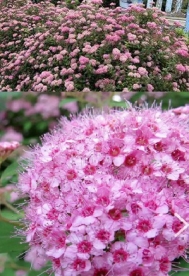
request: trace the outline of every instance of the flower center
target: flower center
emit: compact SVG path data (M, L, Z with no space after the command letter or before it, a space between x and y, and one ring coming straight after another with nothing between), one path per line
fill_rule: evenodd
M91 250L92 246L90 242L86 241L83 241L79 243L78 246L78 251L82 253L89 253Z
M113 254L113 256L115 263L118 263L126 261L128 256L127 252L126 252L122 249L118 249L120 250L116 250Z
M132 154L131 154L127 156L126 157L124 162L125 166L132 167L136 165L136 157Z

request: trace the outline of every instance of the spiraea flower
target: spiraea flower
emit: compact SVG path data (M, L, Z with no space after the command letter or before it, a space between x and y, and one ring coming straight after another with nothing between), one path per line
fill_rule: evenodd
M179 117L183 119L188 119L189 117L188 118L189 112L189 105L184 105L186 106L181 106L172 110L172 112L174 112L177 116L181 116Z
M14 141L12 142L0 142L0 164L15 150L20 146L19 142Z
M107 113L81 115L69 121L63 117L58 128L43 137L42 144L31 150L30 164L19 177L19 188L30 199L25 209L27 230L22 230L26 240L30 245L30 250L26 256L27 260L33 261L32 267L40 268L49 260L52 264L52 268L56 276L96 276L100 275L117 276L164 276L174 269L173 261L180 256L186 258L189 240L189 230L180 218L187 222L189 218L189 199L188 195L189 187L189 149L188 145L189 131L186 121L181 119L172 112L168 111L162 111L159 107L138 109L130 107L123 111L111 111Z

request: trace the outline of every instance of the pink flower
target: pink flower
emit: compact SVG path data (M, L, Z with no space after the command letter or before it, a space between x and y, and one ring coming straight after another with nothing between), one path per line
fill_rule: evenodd
M147 26L151 29L156 29L157 28L157 24L154 22L147 22Z
M180 49L176 51L177 54L182 56L183 57L184 57L188 58L189 56L188 50L186 49Z
M51 96L44 94L39 96L37 102L32 109L28 110L28 112L26 112L27 115L34 114L38 113L39 114L45 119L47 119L51 117L57 117L60 115L59 106L59 98L56 96Z
M31 262L32 266L35 270L39 270L40 269L46 264L45 251L38 245L34 246L30 249L31 250L27 252L25 258L26 261Z
M109 42L116 42L120 41L121 38L119 38L121 37L115 34L113 35L106 35L106 40Z
M94 4L102 4L103 1L101 0L91 0L91 3Z
M77 113L78 111L78 107L77 102L72 102L64 104L63 108L68 110L70 113Z
M185 65L184 67L182 64L177 64L176 67L177 70L183 73L184 72L186 71Z
M135 83L137 84L133 84L133 88L134 90L138 90L141 86L142 85Z
M147 88L148 92L152 92L154 89L154 88L151 84L147 84Z
M187 105L179 107L171 110L173 111L172 112L178 116L182 119L188 119L189 110L189 106Z
M73 91L74 89L74 82L72 81L65 81L66 92L67 91Z
M5 133L0 139L1 142L13 142L11 141L21 142L23 139L23 135L20 133L16 131L12 128L7 128Z
M0 142L0 164L14 151L21 145L17 142Z
M27 109L31 107L31 103L27 101L26 101L23 99L19 99L17 100L13 100L8 102L7 104L7 108L12 111L14 112L18 112L23 109Z
M186 114L189 114L189 105L184 105L186 106L182 106L171 110L177 115Z
M167 74L164 78L166 80L171 80L172 79L172 75L171 74Z
M115 59L119 59L119 58L121 54L120 50L116 48L115 47L112 51L113 56Z
M138 70L139 74L142 76L147 76L148 75L148 71L144 68L143 67L139 67Z
M98 112L94 115L82 115L69 121L63 117L59 126L53 133L43 136L42 145L32 150L30 157L31 163L19 177L19 186L22 192L28 196L29 200L26 210L27 229L25 233L26 239L30 244L30 250L26 256L26 260L33 261L34 268L41 268L46 261L51 261L55 275L94 275L105 274L125 276L125 270L129 276L142 275L167 275L171 270L171 265L174 259L184 255L188 247L189 239L189 232L188 228L178 235L183 226L176 216L178 212L183 219L188 220L188 181L189 171L188 167L189 151L188 145L189 133L187 126L187 120L182 120L172 110L164 111L157 107L153 109L134 109L130 104L125 111Z
M85 64L89 63L89 58L82 56L79 58L79 61L81 65L85 65Z
M136 39L137 38L135 34L129 33L127 35L129 41L132 41Z
M109 72L108 71L108 66L101 66L96 70L95 71L96 74L101 74Z

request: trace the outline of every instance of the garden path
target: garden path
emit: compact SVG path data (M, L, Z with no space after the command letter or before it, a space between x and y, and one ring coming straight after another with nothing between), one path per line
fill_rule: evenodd
M175 21L177 21L181 23L184 28L186 22L186 18L176 17L168 16L166 17L172 25L173 24L174 24Z

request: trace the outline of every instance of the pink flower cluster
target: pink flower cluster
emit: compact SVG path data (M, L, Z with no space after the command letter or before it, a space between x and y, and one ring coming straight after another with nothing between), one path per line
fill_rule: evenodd
M173 109L173 112L178 116L183 119L188 119L189 117L189 105L184 105L186 106L183 106Z
M189 199L188 195L189 173L189 149L188 145L189 133L187 122L181 119L171 111L162 111L158 108L144 108L140 110L131 107L123 111L112 111L96 115L90 114L83 115L69 121L63 118L59 127L54 132L43 137L42 145L37 147L31 151L30 165L19 178L19 187L23 193L29 197L29 201L25 209L27 230L23 233L30 245L30 250L25 258L33 262L34 267L39 268L44 265L46 261L51 261L53 270L56 276L95 276L99 275L118 276L166 276L174 268L173 261L180 256L186 257L189 240L189 229L182 230L184 225L177 216L182 217L185 221L189 221Z
M56 7L51 4L44 2L37 4L27 4L22 7L2 8L0 19L0 91L28 91L43 92L80 91L122 91L126 90L131 91L189 91L189 48L185 37L180 36L172 29L167 21L157 9L146 9L141 6L133 6L126 11L119 8L103 8L91 3L83 3L74 10L69 9L60 3Z
M15 150L21 145L19 143L15 141L16 142L0 142L0 164Z

